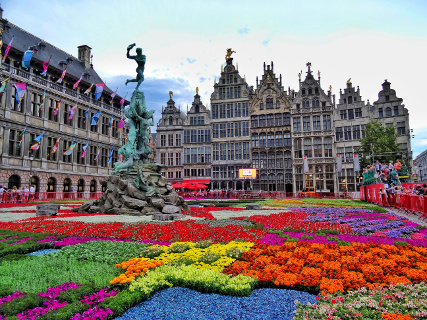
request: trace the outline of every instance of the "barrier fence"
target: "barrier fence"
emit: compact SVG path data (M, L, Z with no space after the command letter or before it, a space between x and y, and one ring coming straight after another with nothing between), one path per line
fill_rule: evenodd
M75 200L89 200L98 199L102 196L103 192L41 192L37 192L33 194L29 193L21 192L22 193L14 192L4 192L0 197L0 201L3 203L26 203L30 201L52 201Z
M359 199L360 195L359 192L350 192L328 193L323 192L315 193L306 193L271 192L231 191L219 191L217 192L177 192L178 194L186 199L285 199L289 198L300 199L308 198L321 199L352 199L354 198Z
M414 214L420 213L421 215L419 218L423 220L427 219L427 196L423 196L410 194L390 194L385 191L383 184L377 184L375 185L370 185L361 187L360 195L360 199L365 201L392 208L396 208L400 212ZM404 188L411 188L412 191L412 184L408 184Z

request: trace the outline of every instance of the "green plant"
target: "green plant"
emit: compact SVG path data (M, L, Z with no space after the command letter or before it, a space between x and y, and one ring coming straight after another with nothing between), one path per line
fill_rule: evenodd
M199 261L207 264L211 264L220 259L221 257L221 255L212 252L208 252L203 255L203 256L199 258Z
M326 238L328 241L339 241L339 238L335 236L330 236Z
M337 243L338 245L343 246L350 246L352 245L351 242L338 240Z
M288 238L287 238L286 242L297 242L300 240L298 238L294 238L290 237Z
M190 245L187 243L178 243L171 245L169 248L169 252L174 253L182 253L190 249Z
M409 244L405 241L396 241L398 240L394 241L394 243L397 247L399 245L403 246L407 246Z
M311 235L303 235L302 234L301 239L313 239L313 236Z
M20 297L6 303L0 304L0 313L4 316L8 317L13 316L24 311L28 309L34 308L42 305L45 298L39 296L35 293L28 293L25 295Z
M225 254L226 256L231 258L236 259L240 258L244 251L241 248L235 247L228 249Z
M281 231L286 232L305 232L305 230L303 229L297 229L289 228L285 228Z
M212 245L212 241L208 240L204 240L197 242L195 245L196 249L197 248L205 249L211 246Z
M163 247L157 246L151 246L143 249L140 254L140 257L148 258L152 259L159 256L166 251L165 250Z
M184 257L179 257L179 258L170 262L170 265L177 266L190 265L194 263L195 263L195 261L188 257L182 256Z

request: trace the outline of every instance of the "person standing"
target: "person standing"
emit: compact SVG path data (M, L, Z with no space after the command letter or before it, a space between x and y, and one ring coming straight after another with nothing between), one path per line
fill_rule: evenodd
M30 198L33 202L35 199L35 192L36 190L34 186L32 184L29 189Z
M29 200L29 189L30 188L26 187L23 189L22 202L28 202Z

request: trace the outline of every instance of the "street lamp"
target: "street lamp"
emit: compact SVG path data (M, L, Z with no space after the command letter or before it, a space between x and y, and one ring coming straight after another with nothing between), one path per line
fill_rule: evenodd
M29 156L30 164L30 177L29 184L31 188L32 169L32 163L34 159L34 157L32 154Z

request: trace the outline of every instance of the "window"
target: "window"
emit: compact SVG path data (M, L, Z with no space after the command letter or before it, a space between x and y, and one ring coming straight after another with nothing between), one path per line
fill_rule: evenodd
M220 88L219 91L219 99L225 99L225 88Z
M358 118L362 117L362 108L355 108L355 117Z
M268 114L267 117L267 127L273 127L274 125L274 115L272 114Z
M277 152L276 155L276 168L283 168L283 153L281 152Z
M279 109L280 107L280 102L278 101L276 101L276 109Z
M234 97L236 98L240 98L241 96L241 88L239 87L235 87L234 90Z
M283 125L286 126L288 125L289 127L290 123L290 113L284 113L283 116Z
M241 160L242 158L242 144L240 141L239 143L235 143L235 159L237 160Z
M395 106L393 107L394 111L394 116L398 116L399 114L399 110L398 106Z
M174 153L168 153L168 166L173 166L173 163Z
M349 109L348 112L348 119L350 120L354 119L354 110L353 109Z
M383 108L380 108L378 109L379 117L383 117Z
M219 145L217 144L212 144L212 148L213 152L212 151L213 159L211 160L215 161L219 160Z
M181 147L181 134L176 134L175 137L175 143L176 141L175 145L179 147L180 145Z
M329 115L324 115L323 118L323 129L326 130L331 130L331 116Z
M313 130L321 130L321 127L320 116L313 116Z
M280 132L276 132L275 135L275 140L276 146L281 147L279 146L283 146L283 144L282 133Z
M218 138L219 136L219 124L213 124L212 127L212 132L213 138ZM186 138L188 137L185 134L184 139L184 143L188 143ZM187 130L184 132L187 133Z
M226 105L220 105L220 118L226 118Z
M293 131L295 132L299 132L301 131L301 127L300 118L294 118L293 121Z
M319 100L315 99L317 100L313 100L312 105L314 107L319 107Z
M387 107L386 110L386 117L391 117L392 115L392 109L389 107Z
M322 157L322 139L320 138L315 138L314 141L313 145L314 151L314 157Z
M63 146L62 151L62 161L64 162L71 163L72 161L72 155L74 154L66 155L63 153L71 146L72 142L72 141L63 140L62 143Z
M260 168L262 169L266 169L267 167L267 157L266 153L260 153Z
M405 122L397 122L397 126L396 124L397 129L397 133L401 135L407 134L406 133L406 129Z
M90 131L93 132L97 133L98 131L98 125L97 125L99 122L99 117L98 119L98 123L94 125L92 125L92 120L93 116L98 112L93 112L89 113L91 114L90 118L87 120L90 121Z
M43 113L43 110L39 112L39 107L41 102L41 98L42 96L36 93L31 93L31 114L34 116L38 117L42 117Z
M297 139L298 140L295 140L294 157L297 158L302 158L302 146L301 139Z
M227 137L234 137L234 123L227 123Z
M340 141L343 140L343 128L341 127L337 127L336 130L336 141Z
M344 140L351 140L351 127L349 126L345 126L344 129Z
M312 156L312 140L310 139L305 139L304 142L304 155L308 157L306 158L311 158Z
M309 105L309 101L303 101L302 104L302 108L309 108L310 106Z
M160 145L161 147L165 147L166 145L166 136L165 134L161 134L160 137Z
M232 118L233 116L233 104L227 104L227 118Z
M303 131L309 131L311 130L310 121L310 117L303 117Z
M25 100L26 98L24 94L24 96L18 105L18 102L17 102L15 97L17 93L17 90L15 86L12 86L11 106L11 110L19 112L24 112L25 106Z
M248 117L249 115L249 109L247 101L246 103L242 103L242 117Z
M253 128L257 128L258 126L258 116L251 116L251 127Z
M266 108L269 109L273 109L273 98L267 98L266 101Z
M94 146L89 146L89 164L92 165L98 165L97 161L95 159L98 149L98 147Z
M228 143L227 145L228 151L227 149L228 156L228 160L234 160L234 143Z
M292 164L291 153L290 151L285 151L284 155L285 159L285 168L290 169L292 168Z
M252 167L256 169L260 168L259 167L259 155L258 153L254 153L253 155L252 153Z
M212 119L218 119L218 105L212 105Z
M51 161L56 161L57 159L57 154L59 151L52 153L54 145L56 144L57 139L51 138L53 137L48 137L47 140L47 159Z
M86 117L84 115L85 110L78 108L77 113L77 125L79 129L86 129Z
M104 135L108 135L109 118L104 116L102 116L101 123L101 133ZM64 119L65 121L65 118Z
M162 165L166 165L166 153L160 153L160 162Z
M21 131L10 129L9 134L9 149L8 154L11 156L20 157L21 155L21 149L22 143L19 143L21 139L20 135L22 131Z
M259 146L258 141L259 141L258 134L253 134L251 138L252 142L252 147L255 148L253 147L257 147Z
M345 162L353 162L353 148L351 147L345 147Z
M58 110L56 115L55 116L55 111L57 107L57 101L53 100L54 99L49 99L48 104L49 104L48 111L48 120L56 122L58 122L58 112L59 114Z
M225 138L226 136L226 124L220 124L220 138Z
M259 142L260 147L266 147L266 135L265 133L261 133L259 136Z
M221 143L220 146L220 160L226 160L226 150L227 152L226 148L227 144L225 143Z
M260 115L259 118L259 127L265 127L266 125L266 116L264 115Z
M260 110L263 110L264 109L264 105L261 101L260 106Z
M365 136L366 125L361 125L361 131L362 135L361 133L363 139Z
M268 154L268 168L270 169L274 169L275 167L275 154L271 152L269 153Z
M249 122L247 121L245 122L243 122L243 136L249 136Z
M347 119L347 110L340 110L340 119L342 120Z
M168 146L173 146L174 144L173 145L174 139L174 135L172 134L168 134Z
M390 101L389 95L386 95L385 97L385 101L388 101L386 102Z
M270 132L269 132L267 136L267 146L270 147L274 147L274 133Z
M357 125L353 126L353 139L358 140L360 139L360 125Z
M176 174L176 178L179 178L180 180L181 176L181 171L177 171Z
M312 93L312 89L310 87L308 90L308 94L311 95Z
M77 151L77 155L76 160L77 164L81 164L84 165L85 163L85 156L81 157L84 151L83 149L84 143L78 143L76 147Z
M284 146L291 146L291 136L290 132L286 132L283 134L284 142Z
M172 179L173 177L173 172L169 171L168 170L167 175L168 179Z
M227 99L229 99L233 98L233 88L226 88L227 95Z
M332 138L324 138L324 156L327 157L332 157Z
M352 96L348 96L348 104L352 104L353 102L353 97Z
M275 126L281 126L282 124L282 115L280 114L275 114Z
M242 113L241 110L242 112L241 107L241 103L235 103L235 108L234 113L235 117L241 117Z
M302 89L302 95L305 95L306 94L306 90L304 89Z

